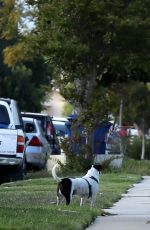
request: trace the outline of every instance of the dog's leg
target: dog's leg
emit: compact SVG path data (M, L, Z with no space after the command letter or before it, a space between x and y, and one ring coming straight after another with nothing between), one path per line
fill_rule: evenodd
M57 196L57 205L61 204L60 203L60 198L61 197Z
M64 194L58 194L57 197L57 202L56 202L58 206L60 203L64 203L65 199L66 198L62 195Z
M81 197L80 202L80 206L83 206L83 203L84 199L85 198Z
M63 198L63 196L60 189L60 184L58 184L57 191L57 205L59 205Z
M66 201L66 205L69 205L71 201L71 197L69 195L65 197Z
M58 206L61 202L63 197L62 194L57 194L57 204Z
M96 196L92 196L91 199L91 207L94 207L95 205L96 200Z
M65 199L66 197L66 205L69 205L72 199L73 195L73 190L69 193L71 194L66 194Z

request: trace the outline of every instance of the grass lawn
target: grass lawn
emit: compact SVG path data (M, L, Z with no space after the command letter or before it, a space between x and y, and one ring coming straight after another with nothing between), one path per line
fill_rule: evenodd
M79 199L75 196L70 206L61 205L57 207L55 203L56 199L56 188L57 184L52 177L39 178L35 179L30 179L22 181L15 182L2 184L0 187L0 230L65 230L80 230L86 228L98 215L102 215L103 212L102 209L110 206L121 197L121 194L126 192L129 187L134 183L140 180L141 177L138 175L118 172L114 173L102 173L100 181L100 191L97 197L96 207L92 208L91 209L88 200L83 207L79 207Z

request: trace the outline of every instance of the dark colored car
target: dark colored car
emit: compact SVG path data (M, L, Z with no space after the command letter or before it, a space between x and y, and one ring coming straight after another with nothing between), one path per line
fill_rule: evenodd
M40 123L46 138L51 146L52 148L52 154L56 154L56 155L60 154L61 150L60 149L59 141L57 137L55 128L52 122L52 117L47 114L37 113L25 112L21 112L22 117L26 117L33 118L37 119Z
M52 121L56 130L57 135L59 138L68 137L69 135L70 129L70 125L68 128L69 120L68 122L67 118L61 117L54 117L53 116Z

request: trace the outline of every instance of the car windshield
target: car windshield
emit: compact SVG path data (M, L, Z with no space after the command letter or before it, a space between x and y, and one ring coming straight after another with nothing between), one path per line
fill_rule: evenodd
M9 123L10 125L10 120L8 112L5 106L1 105L0 106L0 128L8 128Z
M61 122L57 123L59 122L54 122L54 126L56 130L57 135L62 136L68 135L68 129L64 122Z

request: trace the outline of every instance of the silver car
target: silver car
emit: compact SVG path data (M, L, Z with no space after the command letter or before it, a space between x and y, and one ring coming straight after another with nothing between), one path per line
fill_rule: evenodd
M38 168L45 168L46 166L47 160L49 155L51 155L52 150L45 136L41 126L38 120L33 118L31 118L23 117L24 128L26 135L26 149L25 153L26 157L26 161L27 165L38 166Z

